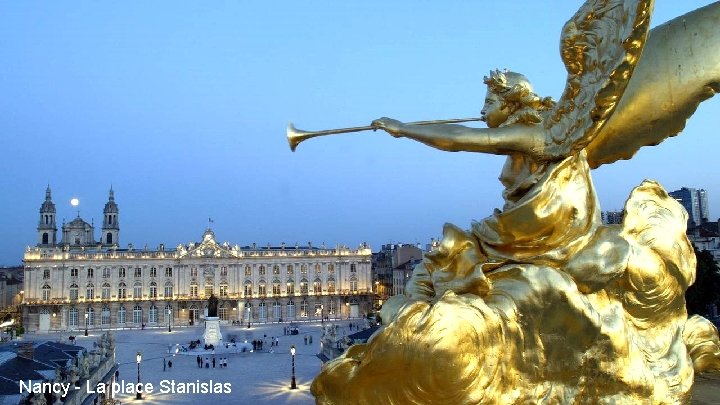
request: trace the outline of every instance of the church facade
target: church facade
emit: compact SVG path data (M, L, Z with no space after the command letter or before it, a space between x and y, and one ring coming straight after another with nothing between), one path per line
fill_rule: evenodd
M207 303L211 294L218 298L218 317L225 323L237 322L245 324L276 322L289 322L361 317L370 311L373 296L371 274L371 250L365 243L354 249L340 245L331 248L308 246L241 246L218 242L212 229L206 229L200 241L177 245L174 249L166 249L163 244L153 250L120 247L119 209L112 188L103 211L103 221L99 240L95 239L95 227L79 217L61 226L61 234L57 233L56 209L48 186L37 226L37 244L26 249L24 256L23 324L28 331L43 331L186 326L201 324L207 313Z

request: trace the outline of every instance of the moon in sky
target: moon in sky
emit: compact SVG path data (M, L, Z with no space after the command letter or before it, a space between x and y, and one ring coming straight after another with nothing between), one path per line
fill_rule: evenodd
M75 198L72 198L70 201L71 205L75 207L79 205L79 199Z

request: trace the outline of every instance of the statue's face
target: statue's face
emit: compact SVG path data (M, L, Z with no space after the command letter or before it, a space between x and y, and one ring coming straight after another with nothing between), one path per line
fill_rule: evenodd
M506 121L510 114L508 109L502 99L489 88L488 89L484 106L481 112L482 119L487 123L488 127L494 128L499 126Z

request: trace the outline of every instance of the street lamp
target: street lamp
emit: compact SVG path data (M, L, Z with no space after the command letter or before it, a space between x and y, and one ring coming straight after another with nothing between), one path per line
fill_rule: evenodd
M322 303L320 307L321 311L320 311L321 313L321 324L324 324L324 307Z
M172 310L169 306L167 309L168 323L168 332L171 332L171 318Z
M291 384L290 389L297 389L295 374L295 352L296 350L294 345L291 345L290 350L291 355L292 359L292 371Z
M250 306L246 307L247 317L247 328L249 328L251 327L250 316Z
M88 336L88 327L89 315L87 311L86 310L85 317L85 327L84 336Z
M140 373L140 365L142 358L142 353L138 351L136 356L137 366L137 376L136 399L141 401L142 397L141 388Z

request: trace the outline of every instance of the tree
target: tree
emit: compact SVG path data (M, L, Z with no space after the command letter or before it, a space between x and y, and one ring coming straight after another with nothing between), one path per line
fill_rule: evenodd
M711 253L706 250L700 251L695 247L694 248L697 260L696 279L694 284L688 288L685 295L688 314L708 315L708 305L713 304L720 305L720 270L715 262Z

